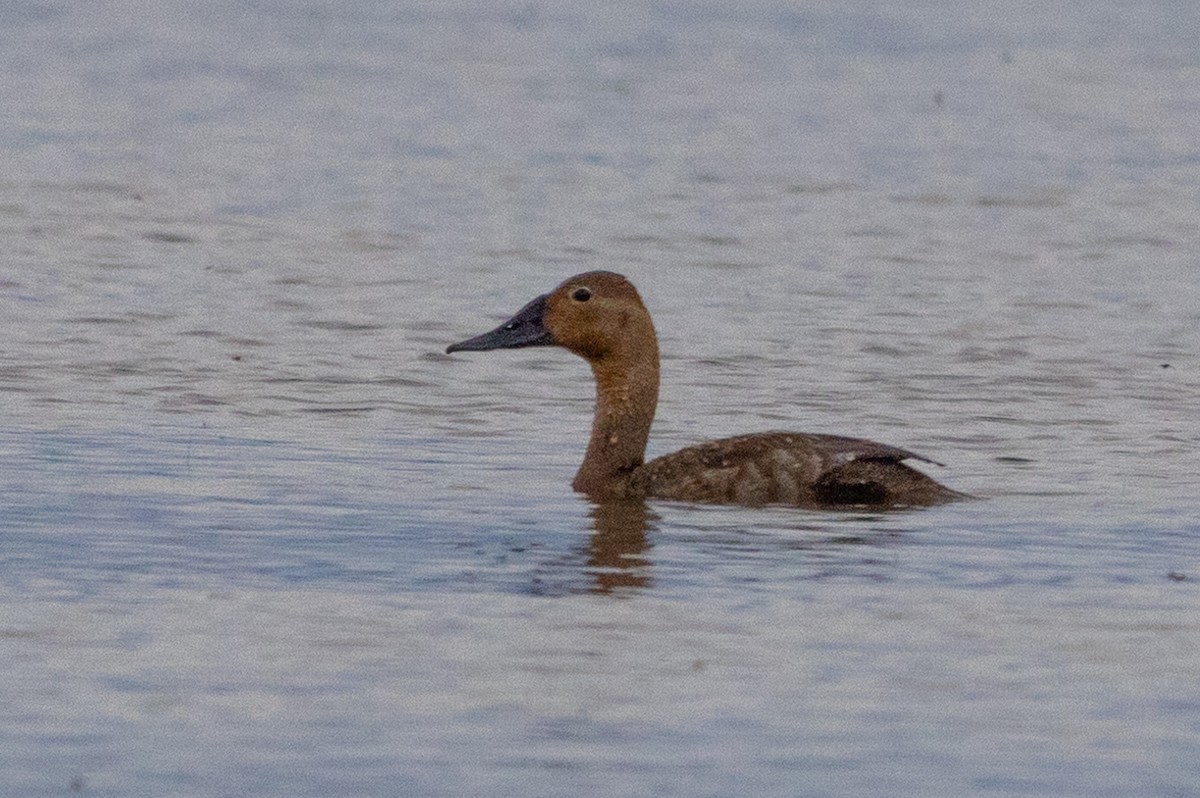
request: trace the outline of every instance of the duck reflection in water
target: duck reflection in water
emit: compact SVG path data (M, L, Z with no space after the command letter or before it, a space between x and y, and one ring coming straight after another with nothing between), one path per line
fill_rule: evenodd
M782 504L806 508L893 507L929 506L964 497L902 461L933 461L909 451L863 439L797 432L771 432L728 438L698 445L647 462L643 459L659 391L659 353L654 325L637 291L625 277L608 271L594 271L572 277L547 294L537 297L497 329L447 347L446 353L558 345L589 361L596 381L596 399L592 430L585 456L571 486L597 502L657 498L692 502L749 505Z
M893 513L871 510L834 516L812 514L802 517L777 511L764 519L736 511L732 514L680 507L685 516L672 520L673 539L687 541L689 551L700 550L728 565L734 560L749 563L787 563L789 578L855 577L878 581L890 579L896 560L887 552L909 531ZM653 538L661 518L643 500L593 503L589 514L593 529L585 545L539 572L537 592L584 592L621 598L656 586ZM746 580L760 578L758 565L747 565L749 572L739 572L735 564L731 572ZM793 556L779 558L785 552Z
M652 586L651 561L647 555L650 547L648 534L657 518L642 501L620 501L593 505L590 513L594 528L587 552L586 570L592 581L591 592L604 594L646 588Z

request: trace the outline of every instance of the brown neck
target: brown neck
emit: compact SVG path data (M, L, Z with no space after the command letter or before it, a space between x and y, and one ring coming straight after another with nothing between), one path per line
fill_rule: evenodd
M596 384L596 404L590 441L582 464L573 482L573 489L599 498L619 495L628 474L643 463L646 445L658 398L659 368L657 345L652 331L638 346L591 361Z

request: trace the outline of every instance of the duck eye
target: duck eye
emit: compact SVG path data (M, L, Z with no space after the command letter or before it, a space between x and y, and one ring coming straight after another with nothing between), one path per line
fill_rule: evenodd
M592 294L588 288L584 287L581 287L574 290L571 294L572 299L578 302L586 302L591 298Z

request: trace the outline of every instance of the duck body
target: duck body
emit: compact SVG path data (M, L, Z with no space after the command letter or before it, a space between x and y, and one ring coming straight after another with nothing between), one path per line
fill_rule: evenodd
M909 458L933 462L907 451L861 439L805 433L769 432L728 438L697 445L654 459L631 472L624 491L628 497L661 498L695 502L758 506L776 504L804 507L901 506L926 506L950 500L958 495L901 461Z
M659 354L654 327L638 293L624 276L598 270L571 277L549 294L537 297L497 329L448 347L447 352L558 345L578 354L591 364L596 384L596 401L592 430L585 456L571 486L596 501L658 499L751 506L777 504L814 508L930 506L963 497L902 461L913 459L934 462L909 451L863 439L796 432L770 432L726 438L697 445L645 462L644 454L658 398Z

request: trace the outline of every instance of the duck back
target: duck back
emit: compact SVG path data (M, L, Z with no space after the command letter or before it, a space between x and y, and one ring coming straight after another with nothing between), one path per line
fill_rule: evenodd
M962 496L902 462L906 458L934 462L910 451L863 439L806 433L772 432L728 438L693 446L648 462L631 473L627 485L628 495L694 502L749 505L782 504L803 507L823 508L865 505L885 507L936 505Z

